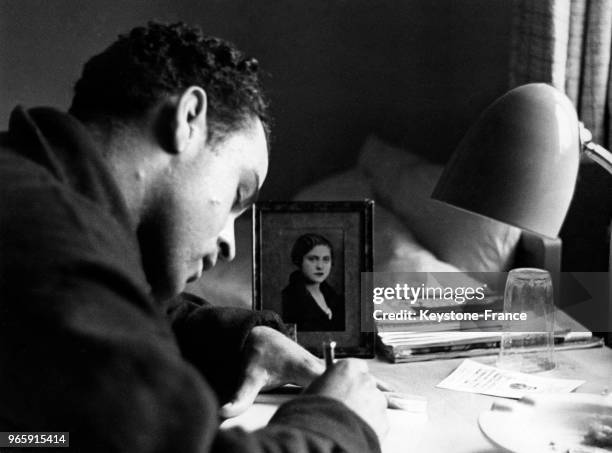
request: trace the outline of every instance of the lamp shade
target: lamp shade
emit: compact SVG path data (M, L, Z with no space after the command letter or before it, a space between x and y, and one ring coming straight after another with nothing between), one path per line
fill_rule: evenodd
M431 197L444 202L548 237L557 237L569 207L574 191L579 163L580 145L579 124L576 112L570 100L563 94L549 85L541 84L529 84L515 88L499 98L485 110L460 143L446 167Z

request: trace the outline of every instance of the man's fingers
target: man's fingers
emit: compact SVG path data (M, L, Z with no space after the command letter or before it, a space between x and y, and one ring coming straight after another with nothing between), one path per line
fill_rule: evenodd
M220 416L223 418L229 418L237 416L249 408L253 403L261 389L263 388L266 383L266 379L263 374L257 375L248 374L244 379L240 387L237 391L232 401L229 402L220 408Z
M325 370L324 362L308 352L305 351L303 358L294 365L291 373L294 383L303 386L309 385L313 380L321 375Z
M341 360L337 362L340 367L344 367L355 372L368 373L368 367L367 363L363 360L351 358L347 359Z

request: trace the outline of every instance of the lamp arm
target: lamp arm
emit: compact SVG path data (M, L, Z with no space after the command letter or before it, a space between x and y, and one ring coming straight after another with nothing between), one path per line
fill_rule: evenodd
M612 174L612 153L605 148L597 144L592 141L592 135L590 131L584 127L583 123L579 122L580 132L580 139L582 146L582 151L588 158L597 163L611 174Z

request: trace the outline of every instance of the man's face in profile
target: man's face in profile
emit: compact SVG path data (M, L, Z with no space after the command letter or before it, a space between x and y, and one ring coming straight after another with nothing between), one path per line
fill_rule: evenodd
M192 159L178 163L169 171L167 189L162 196L163 201L153 220L152 234L148 234L143 247L155 247L156 262L147 264L148 277L152 285L154 294L159 299L167 299L184 290L186 284L199 278L203 272L213 267L218 259L231 260L235 255L234 220L254 202L257 194L267 174L268 166L268 156L266 136L260 119L253 119L238 130L231 132L212 145L203 138L192 145L198 147Z

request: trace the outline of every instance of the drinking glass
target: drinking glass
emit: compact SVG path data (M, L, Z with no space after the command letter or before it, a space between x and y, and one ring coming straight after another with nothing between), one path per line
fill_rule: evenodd
M551 277L547 270L533 268L518 268L510 271L507 278L504 296L504 313L525 313L527 319L523 321L504 321L499 358L496 365L501 368L528 373L549 370L555 368L554 351L554 315L555 309L553 295L553 287Z

